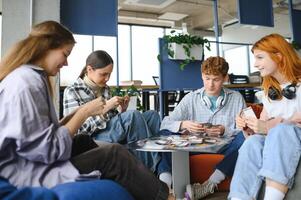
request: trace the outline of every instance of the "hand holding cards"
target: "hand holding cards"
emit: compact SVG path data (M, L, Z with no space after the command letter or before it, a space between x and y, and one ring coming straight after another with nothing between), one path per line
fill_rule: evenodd
M250 107L246 107L248 108L245 108L241 111L240 116L243 118L254 118L258 119L257 118L252 108ZM243 126L244 134L249 135L255 134L253 133L255 132L246 125L244 128Z
M257 118L252 108L250 107L246 107L248 108L244 108L241 113L241 117L246 118L246 117L249 118Z
M210 136L219 137L223 135L224 131L224 127L221 125L214 125L210 123L201 123L201 125L202 125L204 129L204 133L202 134Z

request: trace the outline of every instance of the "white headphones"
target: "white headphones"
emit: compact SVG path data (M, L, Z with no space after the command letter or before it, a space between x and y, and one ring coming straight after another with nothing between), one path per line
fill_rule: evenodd
M219 96L216 101L216 108L219 108L225 105L227 99L227 95L225 91L224 90L224 95ZM204 95L205 91L204 89L201 93L201 99L203 104L210 109L211 109L212 105L212 104L208 96Z

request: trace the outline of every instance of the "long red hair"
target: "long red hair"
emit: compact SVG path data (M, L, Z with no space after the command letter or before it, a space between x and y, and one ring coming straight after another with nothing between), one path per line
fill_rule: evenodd
M277 34L271 34L266 36L265 36L255 43L252 48L252 53L255 50L259 50L267 52L273 61L277 63L280 72L285 76L286 80L292 83L296 83L300 82L301 74L301 60L297 53L289 42L284 39L281 35ZM262 86L266 95L269 88L272 87L276 88L279 91L281 91L280 83L272 76L264 76ZM281 54L282 56L280 57L276 54Z

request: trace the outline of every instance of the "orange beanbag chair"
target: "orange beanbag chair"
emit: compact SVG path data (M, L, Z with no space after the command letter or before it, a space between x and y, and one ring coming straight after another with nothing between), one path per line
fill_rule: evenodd
M214 171L215 170L215 166L224 158L224 155L218 154L200 154L198 155L194 155L190 156L190 177L191 183L198 183L196 182L202 183L208 179ZM218 186L218 190L221 191L229 191L230 183L231 179L230 178L226 178L225 180L221 182Z

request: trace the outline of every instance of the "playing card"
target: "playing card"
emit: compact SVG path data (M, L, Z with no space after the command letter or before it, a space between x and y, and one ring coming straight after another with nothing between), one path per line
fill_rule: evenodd
M242 113L243 117L250 117L257 118L252 108L250 107L246 107L248 108L244 108L242 111Z

